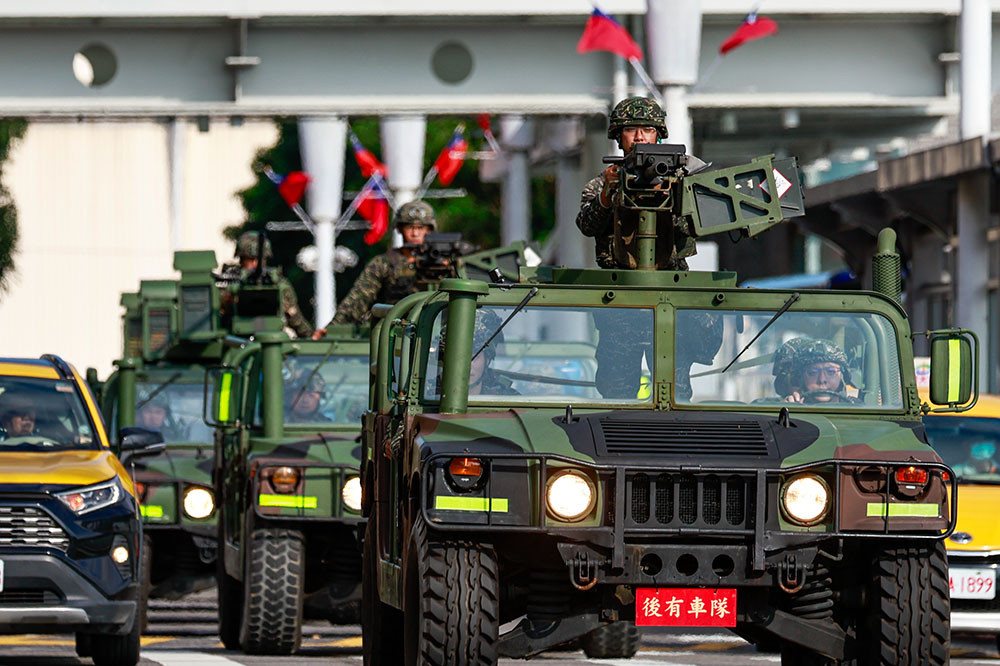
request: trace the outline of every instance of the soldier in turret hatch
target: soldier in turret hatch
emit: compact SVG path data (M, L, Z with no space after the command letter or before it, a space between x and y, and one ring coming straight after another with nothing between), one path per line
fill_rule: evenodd
M404 204L396 212L394 224L403 237L404 247L393 248L371 260L357 279L348 294L339 305L331 323L336 324L358 323L367 320L371 307L377 303L394 304L406 296L419 290L415 262L415 249L423 244L427 234L436 230L434 212L430 205L423 201L412 201Z
M609 165L603 172L588 182L583 191L576 223L583 234L595 238L595 257L600 268L635 268L637 264L635 256L638 211L622 209L615 210L614 193L619 181L621 166ZM639 143L654 144L668 137L664 111L655 101L642 97L630 97L619 102L612 111L609 121L608 137L616 141L626 155ZM656 260L657 268L669 270L688 270L686 257L696 254L695 240L686 226L675 225L672 239L664 238L657 241ZM706 164L690 154L687 158L688 170L695 170Z

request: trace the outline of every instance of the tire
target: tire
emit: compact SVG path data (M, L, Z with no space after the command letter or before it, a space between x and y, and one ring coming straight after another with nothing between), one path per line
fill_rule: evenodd
M948 571L944 543L938 542L932 545L914 545L879 550L875 555L873 565L873 579L869 593L869 615L871 619L864 630L861 646L862 663L881 666L942 665L949 663L950 641L950 604Z
M140 656L140 625L138 612L133 620L132 627L128 633L123 635L103 634L93 634L89 636L91 656L95 666L134 666L138 663Z
M400 611L380 601L378 590L378 562L375 537L377 533L374 518L368 520L363 547L361 618L363 645L363 666L397 666L403 662L402 646L399 640L393 640L387 637L397 637L403 635L403 619Z
M304 546L302 533L296 531L276 529L261 529L252 531L247 556L247 565L244 575L244 593L243 616L240 634L240 644L247 654L290 655L300 646L303 610L304 570Z
M147 534L143 534L142 547L140 562L138 600L138 616L141 634L146 634L148 627L148 601L150 592L152 588L151 583L152 553L152 538Z
M604 625L585 635L581 640L581 645L587 657L592 659L631 658L636 654L641 640L641 630L631 622L620 621Z
M430 540L423 518L418 517L412 530L404 571L404 630L405 662L408 666L466 666L496 664L498 659L499 603L498 562L493 548L477 543Z

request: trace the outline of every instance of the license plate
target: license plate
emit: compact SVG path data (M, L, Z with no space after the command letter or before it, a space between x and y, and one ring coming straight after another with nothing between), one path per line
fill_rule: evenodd
M994 569L988 568L956 567L950 567L949 572L951 599L994 599L996 595L996 573Z
M686 588L636 588L636 625L641 626L712 627L736 627L736 589Z

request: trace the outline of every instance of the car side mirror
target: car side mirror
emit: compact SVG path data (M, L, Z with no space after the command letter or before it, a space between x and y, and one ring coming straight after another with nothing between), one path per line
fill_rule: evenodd
M978 339L971 331L959 330L947 330L930 332L931 356L929 396L931 404L947 406L944 410L932 411L964 411L971 408L978 398Z
M235 426L239 418L239 404L241 373L238 369L224 366L207 368L205 377L203 410L203 418L206 424L211 427Z
M128 426L121 428L119 433L120 439L119 450L122 456L129 455L133 457L145 457L159 454L165 450L165 445L162 433L158 431L138 426Z

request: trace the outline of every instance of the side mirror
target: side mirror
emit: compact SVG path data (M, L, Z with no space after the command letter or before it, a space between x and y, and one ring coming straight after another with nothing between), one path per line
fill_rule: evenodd
M159 431L137 426L127 426L120 429L120 442L119 449L122 456L127 455L134 457L145 457L159 454L165 450L164 438Z
M235 426L239 419L238 398L240 394L241 371L231 367L220 366L207 369L205 377L204 394L204 410L203 417L206 424L212 427Z
M973 407L978 397L978 362L979 346L978 339L972 331L962 330L935 331L930 333L931 357L929 396L930 402L936 405L945 405L946 409L938 409L932 411L964 411Z

